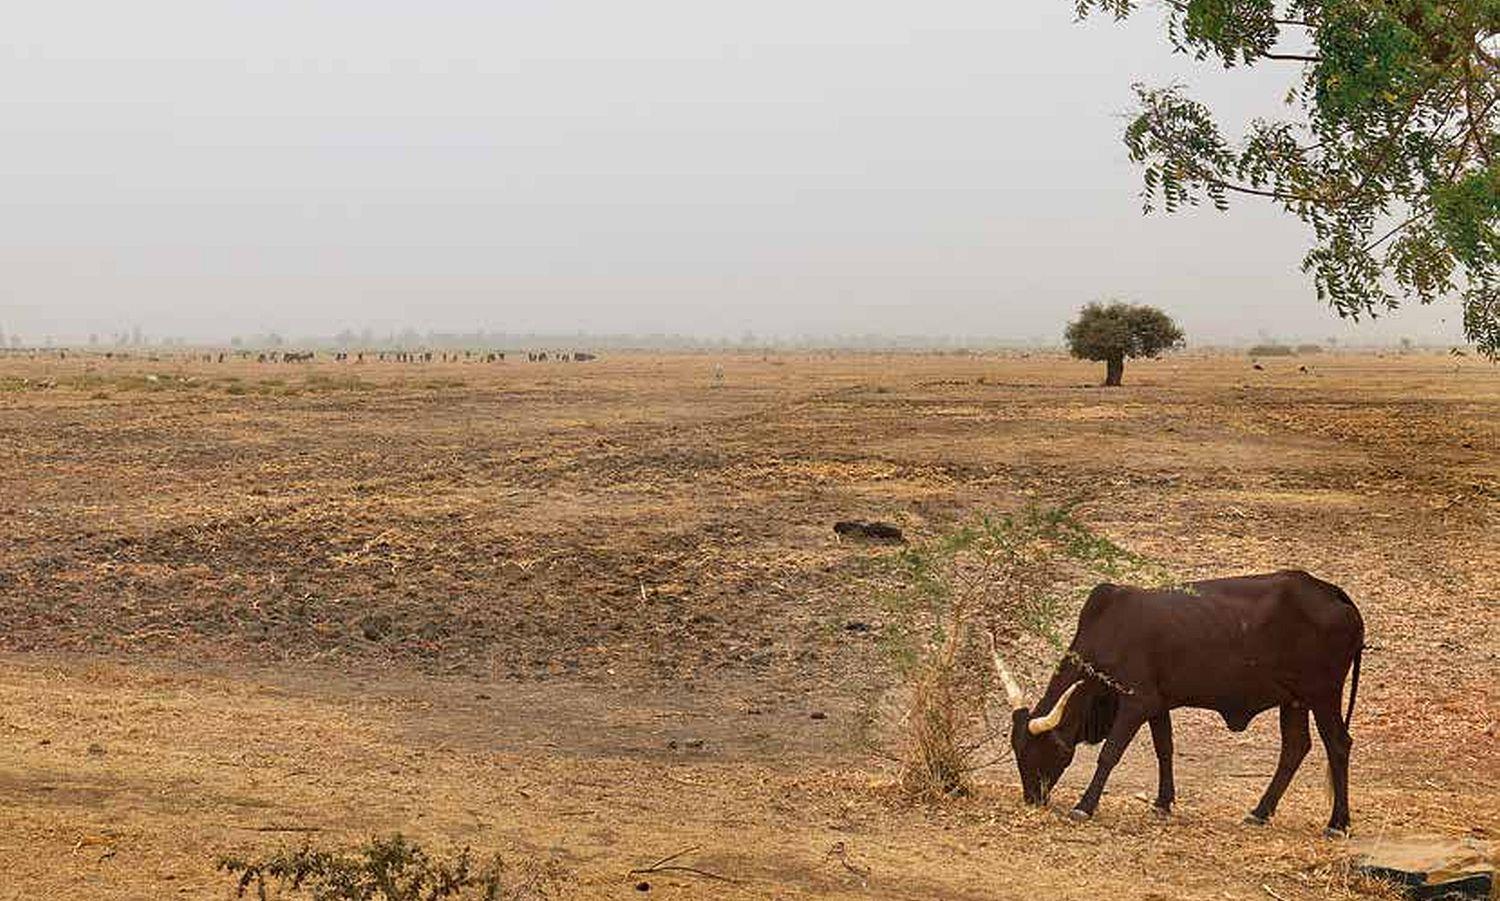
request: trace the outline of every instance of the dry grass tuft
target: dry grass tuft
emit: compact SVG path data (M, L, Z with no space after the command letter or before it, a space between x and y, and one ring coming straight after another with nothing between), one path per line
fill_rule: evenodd
M986 733L977 739L973 737L977 695L959 664L960 652L966 633L959 622L950 628L941 645L923 661L914 675L910 703L905 719L907 748L901 756L901 787L909 797L932 800L968 794L970 789L969 775L981 765L979 755L991 736Z

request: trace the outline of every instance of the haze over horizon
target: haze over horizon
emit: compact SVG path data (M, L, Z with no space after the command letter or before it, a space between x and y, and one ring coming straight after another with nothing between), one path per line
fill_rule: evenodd
M13 10L0 63L0 191L0 330L40 342L131 330L217 342L236 334L330 335L344 329L531 332L785 338L873 334L1056 340L1081 303L1113 297L1162 306L1198 345L1261 338L1463 343L1457 304L1415 308L1357 327L1332 315L1297 266L1310 239L1301 224L1263 203L1235 202L1230 211L1141 216L1138 175L1119 140L1134 82L1186 82L1230 122L1275 114L1294 67L1228 71L1169 53L1158 17L1075 23L1067 0L962 0L940 7L845 0L817 4L539 3L264 2L253 7L179 0L150 6L57 2Z

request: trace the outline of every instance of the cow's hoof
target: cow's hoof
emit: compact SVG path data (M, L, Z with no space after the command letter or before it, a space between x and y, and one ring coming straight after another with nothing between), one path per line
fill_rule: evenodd
M1245 816L1242 822L1244 825L1261 826L1267 825L1269 819L1259 816L1253 812Z
M1328 839L1333 839L1340 840L1349 838L1349 829L1346 827L1343 828L1329 827L1323 831L1323 836Z
M1073 808L1068 812L1067 816L1070 821L1077 823L1087 822L1092 817L1091 813L1078 808Z
M1171 815L1170 807L1153 804L1151 810L1154 815L1157 819L1164 820L1169 819Z

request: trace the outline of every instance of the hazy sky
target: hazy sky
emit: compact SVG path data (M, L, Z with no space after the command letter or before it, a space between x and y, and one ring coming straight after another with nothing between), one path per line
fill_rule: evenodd
M298 335L359 327L782 335L887 332L1054 338L1082 302L1111 295L1162 305L1201 341L1268 335L1382 339L1457 335L1456 307L1417 309L1357 331L1320 306L1297 266L1308 240L1301 225L1258 203L1169 217L1140 215L1139 178L1119 141L1133 81L1184 81L1234 115L1275 114L1290 68L1229 72L1168 53L1155 14L1127 24L1073 22L1071 0L657 2L294 0L78 3L53 0L8 6L0 61L0 328L36 339L125 329L212 339L270 329Z

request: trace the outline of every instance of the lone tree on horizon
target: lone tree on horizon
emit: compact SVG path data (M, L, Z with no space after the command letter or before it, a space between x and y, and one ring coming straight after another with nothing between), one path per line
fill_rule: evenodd
M1154 307L1116 302L1105 304L1094 302L1083 307L1078 318L1067 326L1065 337L1073 356L1106 363L1105 387L1120 386L1126 358L1151 358L1183 342L1184 333L1168 315Z

